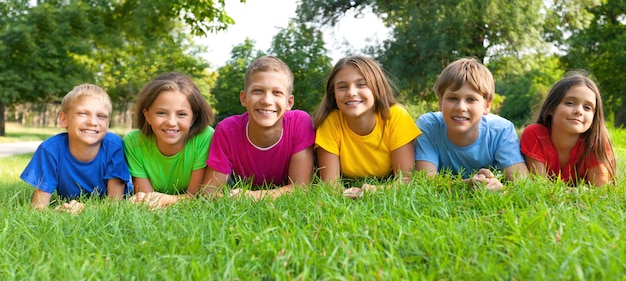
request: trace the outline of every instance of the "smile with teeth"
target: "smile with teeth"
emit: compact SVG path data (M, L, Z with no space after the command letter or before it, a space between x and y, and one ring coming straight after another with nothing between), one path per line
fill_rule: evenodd
M266 110L260 109L258 110L257 111L263 114L271 114L277 112L272 110Z
M458 121L466 121L470 119L466 117L465 117L452 117L453 120Z
M88 134L98 134L98 131L92 130L84 129L80 131L83 133Z
M167 134L176 134L178 131L179 130L162 130Z
M363 103L362 101L350 101L345 103L347 104L345 105L355 105Z

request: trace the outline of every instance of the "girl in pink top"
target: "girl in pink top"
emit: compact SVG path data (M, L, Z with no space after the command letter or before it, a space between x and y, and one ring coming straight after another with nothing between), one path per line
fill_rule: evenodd
M605 122L601 97L598 89L594 82L580 72L573 72L556 83L550 91L540 110L537 123L529 125L521 135L521 151L525 158L527 166L532 173L543 176L557 177L566 182L575 184L581 182L589 183L595 186L602 186L614 180L616 169L616 164Z

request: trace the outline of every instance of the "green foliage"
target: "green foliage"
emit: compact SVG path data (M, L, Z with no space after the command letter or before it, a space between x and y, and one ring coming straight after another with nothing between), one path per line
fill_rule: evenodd
M212 89L212 93L216 100L215 108L217 112L217 121L221 120L229 116L244 113L245 109L241 104L239 97L240 91L243 91L245 73L248 65L255 59L265 54L262 52L254 49L254 41L247 38L244 42L234 47L231 51L231 57L226 64L218 69L219 76L218 76L215 87Z
M540 179L530 179L506 184L504 192L488 192L467 189L463 184L445 175L430 179L418 173L414 174L412 183L370 194L359 200L346 199L326 185L314 184L305 192L298 191L273 201L232 200L223 198L212 201L201 199L188 200L161 210L149 211L145 206L96 200L87 201L87 209L80 215L61 214L51 210L35 211L28 209L32 188L19 180L18 175L30 158L31 154L4 158L0 163L0 216L3 220L0 226L0 280L197 280L522 280L611 280L621 278L625 269L626 243L622 238L626 228L626 194L623 189L625 179L621 176L616 185L602 188L570 187ZM625 140L624 131L611 131L614 139ZM617 142L620 159L624 157L624 142Z
M272 41L272 45L268 53L272 54L283 60L290 68L294 75L294 87L293 92L295 99L295 103L294 107L308 112L312 114L321 101L323 96L328 73L332 67L331 63L331 59L327 54L328 52L324 46L323 36L320 31L302 24L292 21L287 28L283 28L274 37Z
M499 110L498 114L507 119L513 122L516 126L521 127L533 122L533 114L538 111L551 86L559 79L561 78L563 73L559 58L555 56L527 55L519 59L508 57L504 57L491 61L488 65L493 75L496 82L496 92L505 98Z
M588 26L584 26L580 28L571 28L573 33L569 40L571 48L564 58L570 69L586 69L592 73L601 91L606 114L615 113L614 126L619 127L626 126L626 88L622 76L626 71L626 22L626 2L617 0L607 0L601 5L591 5L586 7L585 12L590 13L593 17Z

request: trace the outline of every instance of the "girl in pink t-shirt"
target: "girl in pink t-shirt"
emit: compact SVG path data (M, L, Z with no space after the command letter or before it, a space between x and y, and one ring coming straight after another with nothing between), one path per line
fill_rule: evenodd
M567 75L552 87L540 110L537 122L528 126L521 135L521 150L525 157L527 166L532 173L543 176L556 177L570 183L587 182L595 186L601 186L614 181L616 170L616 164L605 122L601 97L598 89L594 82L580 72L574 72Z

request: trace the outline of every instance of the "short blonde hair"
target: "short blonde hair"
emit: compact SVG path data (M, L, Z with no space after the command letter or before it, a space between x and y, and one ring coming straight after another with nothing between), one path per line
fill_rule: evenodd
M112 112L112 103L110 98L106 91L100 87L96 85L92 84L82 84L74 87L71 91L66 94L62 100L61 105L61 112L67 113L73 106L76 102L89 98L97 99L98 100L107 107L109 114Z
M285 74L288 78L288 94L291 95L294 81L294 76L288 65L278 58L274 56L264 56L257 59L249 65L245 73L244 82L244 91L248 91L247 90L251 82L250 79L253 74L259 72L266 72L273 71Z
M467 84L482 95L484 99L490 102L493 101L495 94L495 83L492 74L489 69L476 59L474 58L461 58L449 64L440 74L433 88L436 93L439 100L443 99L443 95L446 90L456 91Z

